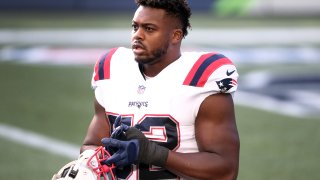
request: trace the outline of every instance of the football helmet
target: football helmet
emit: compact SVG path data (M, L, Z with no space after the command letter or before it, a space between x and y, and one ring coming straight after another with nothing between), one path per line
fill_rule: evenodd
M102 162L106 160L110 157L110 154L106 151L104 147L100 146L95 150L87 150L82 153L77 160L70 162L61 168L58 172L58 173L53 175L52 180L101 180L102 176L104 180L114 180L116 179L114 175L113 170L116 166L114 164L110 165L103 164Z

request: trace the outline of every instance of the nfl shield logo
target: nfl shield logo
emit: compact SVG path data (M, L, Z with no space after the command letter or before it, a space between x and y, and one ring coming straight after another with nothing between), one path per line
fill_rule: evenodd
M139 85L138 88L137 92L139 93L137 94L143 94L145 91L146 87L143 85Z

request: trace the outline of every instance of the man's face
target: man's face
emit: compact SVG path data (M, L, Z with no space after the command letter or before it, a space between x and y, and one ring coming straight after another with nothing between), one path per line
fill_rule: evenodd
M173 20L166 14L165 10L146 7L140 6L135 13L132 22L132 36L131 40L133 53L134 53L136 61L143 64L152 64L157 62L163 58L167 53L168 48L170 43L170 39L172 35Z

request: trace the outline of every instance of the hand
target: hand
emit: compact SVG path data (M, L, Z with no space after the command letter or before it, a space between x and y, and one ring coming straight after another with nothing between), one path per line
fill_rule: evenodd
M127 141L138 140L139 149L138 147L139 152L138 153L139 155L137 159L137 163L151 164L154 165L162 167L165 165L168 155L169 151L170 150L152 141L149 141L141 131L135 127L129 127L124 133Z
M142 132L138 129L140 125L135 125L135 127L130 127L126 125L121 122L121 116L118 116L115 121L114 126L114 130L111 135L111 138L119 140L116 142L115 140L113 144L111 142L106 140L102 141L106 148L110 151L115 152L113 156L114 156L110 161L114 162L117 166L116 160L117 161L123 160L124 161L120 163L121 165L125 163L132 164L135 162L140 163L156 165L162 167L165 165L168 155L169 149L159 145L153 141L149 141ZM129 143L133 140L138 140L137 148L133 148L132 143L129 149L128 146L125 142ZM138 158L132 158L132 153L135 153L137 150ZM131 159L135 160L124 160L126 158ZM125 152L130 150L134 152Z
M113 163L118 167L123 167L127 165L133 164L137 161L139 153L139 144L137 139L135 139L127 141L121 141L116 139L110 138L104 138L103 137L102 142L107 149L116 149L116 151L110 158L105 161L106 164L113 164Z
M126 125L121 122L122 117L121 116L120 114L115 120L114 124L113 125L113 129L114 129L110 137L116 139L120 140L124 140L126 139L125 136L124 132L130 127Z
M150 141L145 136L140 130L135 127L130 127L125 133L127 139L129 140L134 139L138 139L139 141L139 155L138 162L146 164L150 164L162 167L164 167L165 163L166 163L169 151L169 149L165 147L158 145L156 142Z

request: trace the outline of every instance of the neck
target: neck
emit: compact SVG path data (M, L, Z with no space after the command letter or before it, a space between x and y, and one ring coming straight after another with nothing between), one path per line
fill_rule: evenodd
M153 77L157 75L164 69L169 65L175 61L180 58L181 54L180 49L178 52L177 50L175 54L170 56L164 57L161 59L160 59L154 63L150 64L143 64L141 69L142 71L146 76Z

